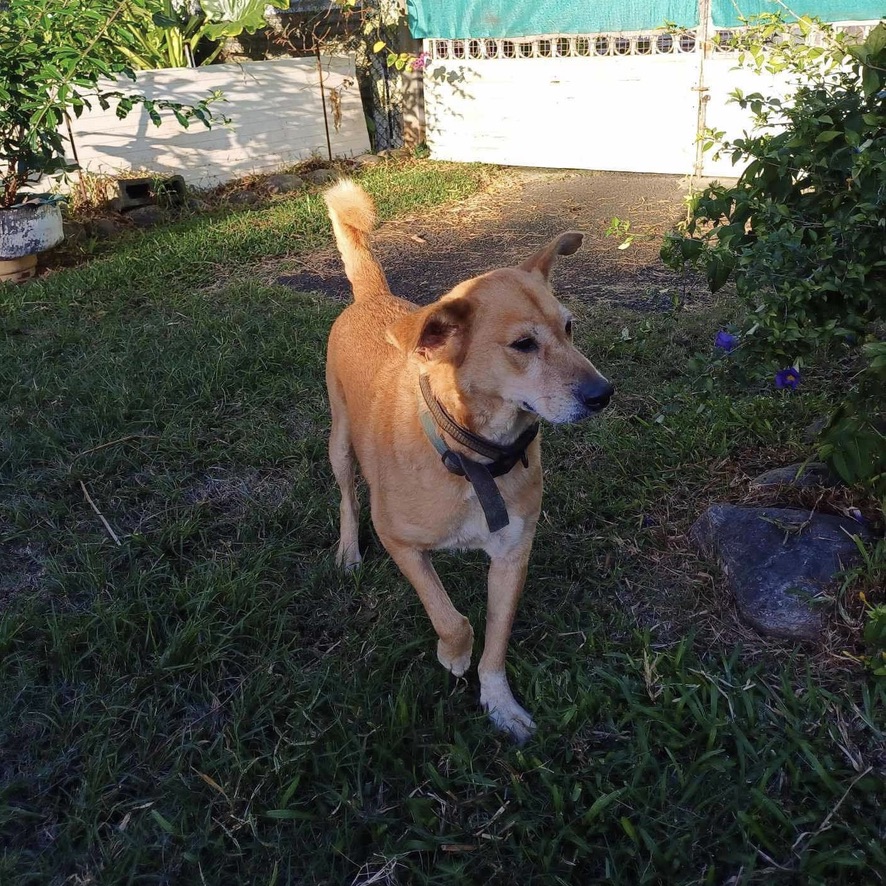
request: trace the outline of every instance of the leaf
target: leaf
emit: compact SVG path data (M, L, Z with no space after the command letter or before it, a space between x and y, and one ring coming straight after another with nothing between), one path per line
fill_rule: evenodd
M865 43L865 45L871 54L879 54L886 46L886 25L881 22L870 33Z
M725 256L715 256L709 263L706 270L706 276L709 287L712 293L717 292L728 280L734 265L734 260Z
M870 96L878 92L881 84L881 80L879 72L872 67L865 67L862 74L862 85L865 96Z
M166 29L179 27L179 22L175 19L165 15L160 12L152 14L152 23L159 28Z
M251 34L266 25L265 10L268 0L201 0L202 9L211 23L206 32L209 39L217 40L224 36L236 36L244 30ZM281 8L280 3L273 3L276 7Z
M386 45L385 41L379 40L373 46L373 52L376 53L380 52Z
M171 834L175 834L175 829L171 822L162 815L159 811L152 809L150 812L151 815L162 829L167 833Z
M214 789L219 793L224 796L226 796L224 791L220 785L213 779L209 776L201 772L197 772L198 776L208 785Z
M636 830L628 817L620 817L620 823L622 828L627 835L633 842L638 843L638 838Z
M618 789L602 795L597 798L582 818L583 823L587 824L593 821L601 815L614 801L618 799L625 790L625 788L618 788Z
M828 130L827 131L820 133L816 139L816 143L828 143L838 138L841 134L838 130Z

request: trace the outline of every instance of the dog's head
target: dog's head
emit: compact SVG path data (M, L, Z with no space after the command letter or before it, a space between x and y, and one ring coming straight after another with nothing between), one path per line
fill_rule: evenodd
M463 283L436 302L400 319L390 328L389 338L405 352L426 363L436 388L454 387L464 399L482 411L496 411L496 401L556 423L578 421L602 410L608 403L615 389L575 347L572 340L573 317L553 296L549 276L558 256L573 254L580 246L584 235L567 231L517 267L496 270Z

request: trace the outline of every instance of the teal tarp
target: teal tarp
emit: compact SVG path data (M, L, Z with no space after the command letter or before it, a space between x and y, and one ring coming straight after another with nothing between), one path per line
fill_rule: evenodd
M696 27L699 21L697 0L586 0L579 2L571 0L433 0L406 0L410 30L415 38L500 38L550 34L589 34L607 32L651 30L671 21L683 27Z
M742 24L741 17L746 19L764 13L780 13L790 20L797 16L810 15L828 22L847 21L862 21L877 20L886 16L886 0L855 2L851 0L814 0L810 3L799 0L789 0L785 3L778 0L712 0L712 15L715 27L736 27ZM793 15L787 13L788 8Z

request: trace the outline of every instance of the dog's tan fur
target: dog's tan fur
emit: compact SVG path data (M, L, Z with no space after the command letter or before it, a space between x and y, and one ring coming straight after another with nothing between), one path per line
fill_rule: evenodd
M360 564L354 455L370 489L372 521L382 543L418 593L439 638L437 652L440 662L457 676L469 668L473 639L471 623L454 607L431 563L430 552L437 549L484 549L490 558L485 646L478 668L482 703L496 725L521 742L536 728L530 716L513 698L505 672L506 647L525 576L543 496L539 438L527 450L529 467L518 465L496 481L509 513L510 525L491 534L471 484L447 471L420 424L419 374L427 373L434 395L458 423L502 445L513 441L540 416L554 422L573 421L593 412L575 391L581 386L612 388L572 344L567 312L553 296L547 279L558 255L575 252L582 236L573 232L561 235L518 267L497 270L465 282L423 309L393 295L368 243L376 217L370 197L356 184L345 180L325 194L337 242L356 300L335 320L328 342L327 381L332 417L329 456L341 493L341 532L337 558L345 569ZM524 354L512 345L531 336L537 350ZM448 446L475 459L484 460L443 435Z

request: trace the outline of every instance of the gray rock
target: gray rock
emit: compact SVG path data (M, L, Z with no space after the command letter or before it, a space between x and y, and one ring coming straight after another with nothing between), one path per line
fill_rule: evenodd
M338 173L334 170L330 169L317 169L303 174L304 179L314 185L321 185L330 183L336 181L339 177Z
M261 199L259 195L251 191L246 190L236 192L228 196L227 200L229 204L236 206L253 206L259 203Z
M352 162L359 167L364 166L377 164L383 162L385 158L374 154L363 154L353 158Z
M408 158L410 155L410 150L404 146L396 148L389 148L378 151L377 155L384 159L397 159Z
M750 488L761 488L788 485L798 488L821 487L832 488L841 485L839 479L834 476L825 464L816 462L808 462L773 469L765 472L751 481Z
M741 617L761 633L775 637L811 641L820 638L824 625L822 610L814 606L812 599L831 584L837 572L858 562L859 554L850 534L867 536L865 528L850 519L791 509L747 508L718 503L709 508L692 526L690 538L704 556L719 563L734 594Z
M815 442L827 425L828 423L828 417L820 417L812 422L803 432L803 440L808 443Z
M126 218L139 227L147 228L166 221L169 217L167 212L159 206L151 205L134 208L125 214Z
M110 239L119 235L122 229L122 225L114 219L101 217L93 220L89 223L89 227L92 234L100 239Z
M305 181L298 175L294 174L277 174L267 177L265 184L271 194L290 193L300 191L306 187Z

